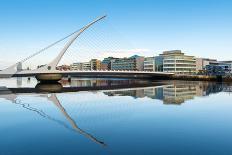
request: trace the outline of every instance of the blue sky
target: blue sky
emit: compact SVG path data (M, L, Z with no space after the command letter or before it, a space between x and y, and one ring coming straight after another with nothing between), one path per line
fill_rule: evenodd
M0 3L0 65L4 63L10 63L27 56L39 49L79 28L93 19L104 14L108 15L106 20L111 26L107 27L107 25L104 27L105 31L112 33L112 25L128 42L127 46L121 39L117 40L119 49L121 44L125 45L118 51L118 55L143 54L149 56L158 55L162 50L182 49L186 54L204 57L217 58L223 60L232 59L232 1L228 0L62 0L56 1L50 0L40 0L36 1L28 0L1 0ZM97 52L91 56L98 57ZM107 40L112 38L105 38Z

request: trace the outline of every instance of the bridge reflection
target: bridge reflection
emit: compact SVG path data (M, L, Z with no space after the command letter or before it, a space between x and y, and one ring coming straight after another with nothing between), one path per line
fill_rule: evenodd
M62 105L56 95L57 94L43 94L38 96L41 97L46 98L54 104L63 115L72 127L71 129L70 127L63 122L54 118L46 113L42 110L31 106L30 103L24 103L22 100L18 99L16 94L12 94L2 95L0 93L0 98L3 98L11 101L12 103L17 104L26 109L34 112L38 114L44 118L48 119L57 123L61 125L70 130L74 131L83 135L87 138L98 144L102 146L106 146L106 144L102 141L99 140L92 135L79 128L74 119L70 116L66 110Z

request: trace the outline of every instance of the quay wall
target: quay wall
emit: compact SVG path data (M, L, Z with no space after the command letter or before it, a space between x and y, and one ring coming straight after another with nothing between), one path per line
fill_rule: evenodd
M230 76L216 76L200 75L174 75L170 77L171 79L176 80L182 80L197 81L211 81L226 82L232 82L232 77Z

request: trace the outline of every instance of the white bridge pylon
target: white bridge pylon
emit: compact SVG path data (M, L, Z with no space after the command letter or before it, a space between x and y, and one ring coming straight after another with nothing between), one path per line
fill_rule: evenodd
M100 17L95 20L82 28L83 29L79 29L81 30L77 32L76 33L69 41L61 51L57 57L52 61L48 64L40 68L38 69L42 71L49 70L54 70L52 71L56 70L56 68L61 59L67 50L72 44L84 31L97 22L101 20L106 17L106 15L101 17Z
M34 70L32 71L39 73L37 72L42 72L55 71L58 64L64 55L67 51L68 49L79 36L87 29L99 21L105 18L107 16L105 15L96 19L80 29L80 30L72 34L73 35L72 38L68 41L64 47L56 57L51 62L44 66L40 68ZM3 77L11 77L18 72L17 68L20 64L21 66L23 61L24 63L24 60L27 60L27 58L1 71L0 72L0 76ZM30 58L34 56L38 54L32 54L34 55L27 57Z

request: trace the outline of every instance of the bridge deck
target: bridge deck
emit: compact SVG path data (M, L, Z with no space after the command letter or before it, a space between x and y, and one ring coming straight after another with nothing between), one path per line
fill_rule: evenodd
M43 72L36 70L28 70L26 71L17 72L17 73L12 76L15 77L21 77L34 76L40 74L61 74L64 76L68 76L85 77L127 77L136 78L136 77L140 78L144 78L161 77L169 77L175 74L172 73L158 72L134 71L105 71L101 70L85 71L69 71L71 70L65 71L61 71L57 70L51 71L43 71Z

